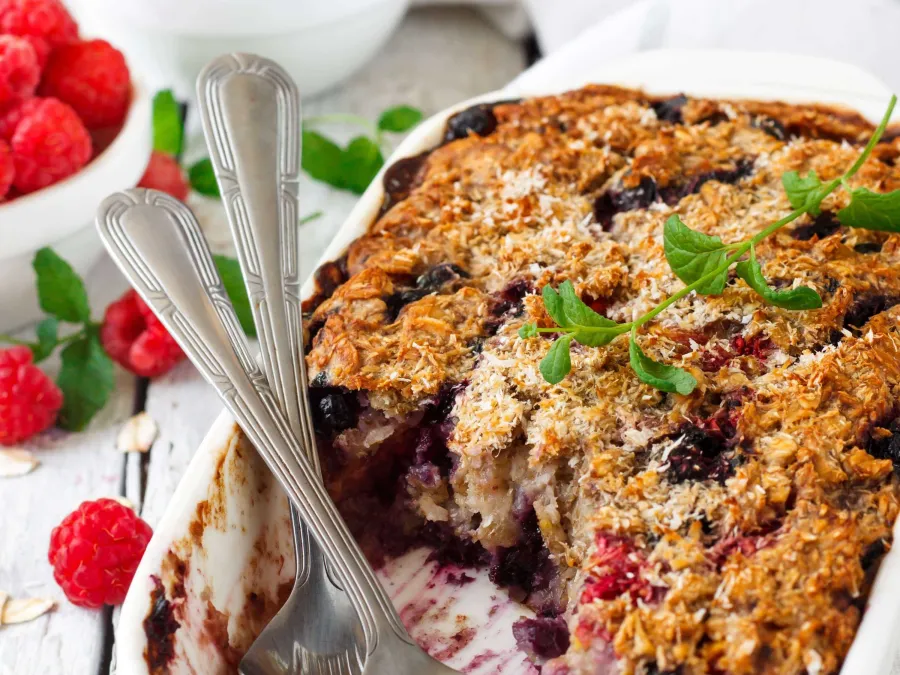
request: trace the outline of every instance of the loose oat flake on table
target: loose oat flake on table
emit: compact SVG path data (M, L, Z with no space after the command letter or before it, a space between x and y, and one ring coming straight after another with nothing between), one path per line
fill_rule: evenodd
M55 608L55 601L48 598L14 598L0 591L0 626L18 624L28 622L40 617Z
M154 419L144 411L129 418L121 428L117 436L116 445L117 449L123 452L140 452L144 453L149 451L158 434L158 427Z
M21 448L13 448L0 449L0 477L6 478L22 476L27 474L34 470L40 463L33 453Z

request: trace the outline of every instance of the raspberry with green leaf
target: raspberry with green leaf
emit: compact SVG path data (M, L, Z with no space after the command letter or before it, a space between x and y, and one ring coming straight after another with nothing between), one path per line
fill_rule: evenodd
M36 253L32 264L35 274L40 307L48 316L36 326L36 342L26 342L0 334L0 342L12 343L27 349L34 363L39 363L60 348L61 364L56 383L62 396L57 422L64 429L77 431L85 428L96 413L104 407L114 387L113 365L100 344L97 324L92 321L89 302L83 281L69 264L51 249L43 248Z

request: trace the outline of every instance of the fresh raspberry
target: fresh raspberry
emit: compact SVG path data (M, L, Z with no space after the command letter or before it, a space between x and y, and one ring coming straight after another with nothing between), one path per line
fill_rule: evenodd
M11 140L16 172L13 185L23 193L29 193L47 186L75 173L91 159L92 145L90 135L74 110L69 106L54 98L46 98L30 108L16 126Z
M189 193L190 189L183 172L176 159L170 155L154 150L144 174L138 183L139 187L151 188L165 192L182 201L186 199Z
M63 46L53 52L42 77L40 95L54 97L70 105L78 114L89 129L120 125L124 121L129 104L131 92L130 74L122 53L104 40L92 40Z
M105 604L116 605L122 603L152 534L151 527L131 509L112 499L101 498L95 501L85 501L51 532L48 557L56 581L73 604L89 608L99 608Z
M78 39L78 26L60 0L0 0L0 32L20 36L32 36L42 38L53 48L74 42Z
M0 351L0 445L12 445L27 439L52 425L63 402L62 393L50 378L32 362L32 352L28 347L16 346Z
M5 107L25 99L33 95L41 76L37 55L33 47L27 40L11 35L0 35L0 107Z
M9 192L14 178L14 165L12 153L7 143L0 139L0 202L3 201Z
M48 61L51 51L51 46L44 38L33 35L22 35L21 39L26 40L31 45L35 52L39 69L42 72Z
M44 99L35 97L0 109L0 139L9 142L11 140L16 128L21 120L26 116L31 114L41 103Z
M101 342L111 358L133 373L146 377L154 377L165 373L184 358L184 353L149 308L140 298L134 290L129 290L121 298L110 305L107 309L100 333Z

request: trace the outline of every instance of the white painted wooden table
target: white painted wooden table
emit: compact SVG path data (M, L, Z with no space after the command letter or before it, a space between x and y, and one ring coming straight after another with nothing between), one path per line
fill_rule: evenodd
M50 530L83 500L122 494L132 501L151 526L157 523L198 444L220 409L216 396L187 362L165 376L148 383L119 370L115 397L84 434L48 433L27 447L35 451L43 464L32 474L0 483L0 589L14 596L56 597L58 605L54 612L27 624L0 628L0 675L98 675L108 672L112 663L114 612L83 610L68 603L54 581L46 558ZM458 101L503 85L522 70L526 62L525 46L504 37L471 11L454 7L413 11L382 53L368 67L338 89L304 104L305 115L347 111L374 119L382 109L400 103L415 105L429 114ZM307 274L355 202L355 196L306 179L302 185L301 213L323 210L324 216L303 226L303 262ZM124 455L115 449L115 436L124 419L144 409L159 423L160 434L149 453ZM125 289L125 281L106 259L87 280L96 315ZM192 202L214 248L227 253L231 245L217 203L198 198ZM339 139L349 129L326 130Z

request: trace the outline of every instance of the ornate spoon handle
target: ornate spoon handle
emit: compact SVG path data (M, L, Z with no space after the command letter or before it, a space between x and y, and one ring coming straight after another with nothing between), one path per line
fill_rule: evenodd
M319 467L306 389L307 379L303 355L298 250L298 194L301 146L300 139L301 119L299 93L289 75L276 62L251 54L222 55L206 66L197 81L198 103L211 159L242 268L261 345L264 368L276 398L283 404L288 420L305 447L308 460Z

